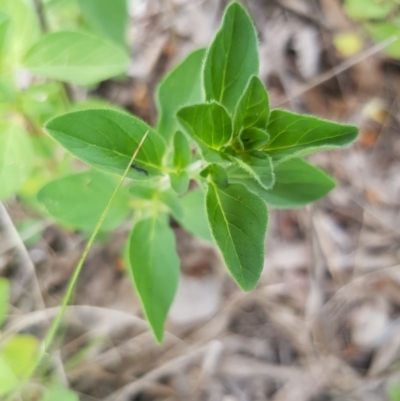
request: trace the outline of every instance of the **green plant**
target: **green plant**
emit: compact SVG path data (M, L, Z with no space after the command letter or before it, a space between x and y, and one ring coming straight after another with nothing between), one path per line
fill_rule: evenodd
M56 146L44 133L41 127L48 119L71 110L74 106L68 97L64 84L56 81L89 87L93 87L101 81L124 73L129 63L129 57L125 38L128 17L127 8L127 0L118 0L111 3L106 0L88 0L73 2L58 0L43 0L43 15L37 15L34 8L35 1L15 0L0 0L0 200L4 200L17 193L32 206L36 206L35 199L38 189L45 183L55 177L72 171L70 158ZM78 106L84 108L85 104Z
M36 367L38 355L40 354L40 343L36 336L25 334L17 334L4 339L0 338L0 397L4 397L11 392L17 390L21 383L29 379ZM37 390L30 392L35 395L35 399L39 399L42 401L53 401L59 399L65 401L78 401L77 395L71 391L64 389L62 385L58 383L51 377L50 380L43 375L42 381L47 386L40 386L40 398ZM7 318L10 292L9 283L5 278L0 278L0 328L4 324Z
M353 20L359 22L373 40L379 43L386 42L384 50L388 55L394 58L400 58L400 17L399 13L400 9L400 4L398 0L345 0L344 4L346 12Z
M55 118L46 124L45 129L53 138L75 156L98 170L69 175L49 183L39 192L38 199L51 215L65 225L87 229L93 228L118 181L114 176L127 173L129 184L116 194L105 228L115 228L133 209L133 226L129 241L130 272L146 316L157 340L162 341L165 320L177 289L179 274L179 259L175 249L175 238L169 223L170 214L193 234L216 243L231 275L240 287L247 291L255 287L260 277L264 261L264 243L268 220L268 207L288 208L304 206L326 195L336 184L326 173L302 159L307 154L347 146L357 137L357 128L283 110L270 110L268 94L257 74L259 65L256 32L248 13L235 1L226 10L221 27L210 47L193 52L161 82L157 92L159 119L156 130L134 116L116 111L94 109L71 112ZM146 133L147 135L134 161L129 162ZM92 207L94 197L104 204L97 209ZM188 191L190 180L197 183L197 189Z
M37 338L33 336L25 334L18 334L0 343L0 396L3 396L18 386L20 381L26 379L31 374L36 361L36 357L39 347L39 342ZM4 278L0 278L0 328L7 319L10 291L9 281Z

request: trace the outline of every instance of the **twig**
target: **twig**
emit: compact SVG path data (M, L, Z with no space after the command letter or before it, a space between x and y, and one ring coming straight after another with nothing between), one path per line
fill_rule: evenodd
M36 311L23 316L12 322L2 334L0 344L17 333L43 321L48 317L51 318L55 317L60 311L60 307L52 307L45 310ZM87 305L71 305L66 308L67 313L70 310L79 314L84 314L86 313L91 316L98 314L103 316L104 318L110 314L117 315L119 321L129 320L133 323L138 325L142 328L148 328L148 325L146 321L135 316L122 311L106 308Z
M18 236L18 242L21 241L23 242L39 234L43 231L48 227L53 224L50 220L45 220L37 223L19 235ZM11 240L11 241L6 242L1 248L0 246L0 255L1 255L16 247L17 243Z
M45 313L45 318L47 326L50 327L50 319L46 312L46 308L37 277L35 267L23 242L17 230L4 205L0 201L0 220L3 224L3 228L7 237L15 249L20 259L21 265L26 269L28 274L23 279L21 285L23 285L30 278L33 284L32 295L36 301L37 307ZM60 355L56 355L55 360L58 376L65 386L68 386L66 375L63 368Z
M125 401L129 399L138 392L167 373L175 372L180 370L206 353L210 346L209 344L188 352L185 354L167 362L161 366L154 369L137 380L136 381L125 386L108 396L104 401Z
M42 33L46 33L48 31L48 27L47 22L45 16L44 8L42 3L41 0L34 0L34 4L38 18L39 22L41 27Z
M301 86L295 93L289 95L286 100L281 102L278 106L282 106L294 98L302 95L312 89L318 86L332 78L344 72L352 67L356 65L365 59L370 57L378 53L399 39L398 35L394 35L386 40L373 46L365 51L347 60L341 64L333 68L333 69L322 74L317 77L309 83Z

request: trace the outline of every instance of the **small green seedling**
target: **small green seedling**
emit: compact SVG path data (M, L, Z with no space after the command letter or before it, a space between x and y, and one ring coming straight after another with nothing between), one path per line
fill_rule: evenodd
M93 228L118 181L115 175L122 176L144 135L148 134L128 172L129 185L117 194L104 228L111 229L117 226L134 210L133 225L129 241L130 272L146 316L157 340L162 342L165 321L177 289L180 266L169 216L173 216L182 226L195 235L215 242L232 277L243 290L248 291L256 286L262 273L264 261L264 244L267 228L269 207L284 208L302 207L321 198L334 188L335 183L327 174L305 161L303 157L318 151L340 148L349 145L356 139L358 132L356 127L278 109L270 110L268 93L258 76L259 66L256 30L249 16L242 6L233 1L226 10L221 27L209 48L195 51L168 75L158 87L157 97L159 116L157 127L153 128L134 116L116 111L95 109L72 112L55 118L47 123L45 129L54 139L81 160L96 169L70 175L51 182L40 191L38 197L49 213L65 225L86 229ZM77 70L76 81L81 80Z

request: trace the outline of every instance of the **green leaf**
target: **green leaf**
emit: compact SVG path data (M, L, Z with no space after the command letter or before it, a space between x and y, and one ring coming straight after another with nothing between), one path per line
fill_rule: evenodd
M235 111L234 118L234 132L239 133L242 129L257 128L264 130L266 129L268 123L270 112L269 96L262 82L257 76L253 76L240 99Z
M174 234L169 226L167 216L163 214L156 214L148 218L137 222L133 228L130 238L130 248L129 248L131 271L135 287L138 294L145 313L146 317L150 324L154 335L158 342L162 342L164 331L164 325L168 312L176 293L179 279L180 263L175 247L176 247Z
M0 353L0 378L1 376L0 385L0 396L6 394L12 390L12 389L18 385L18 380L15 375L11 368L10 368L8 364Z
M110 199L118 183L117 178L97 171L88 171L80 173L73 174L50 182L41 189L38 194L38 199L49 214L62 224L74 228L88 231L94 229L102 213ZM106 217L101 228L105 231L114 229L124 221L129 212L129 194L126 188L122 187L118 192Z
M81 31L64 31L62 32L50 33L38 41L29 51L26 55L24 62L25 66L36 75L59 80L80 85L91 85L123 73L127 69L129 62L129 57L122 48L106 40Z
M209 184L206 201L207 214L213 236L220 250L226 265L232 276L237 283L243 290L248 291L254 288L258 282L263 268L264 260L264 244L267 227L268 217L266 205L258 196L248 190L243 184L232 184L225 188L221 188L213 184Z
M179 220L179 223L189 232L193 235L209 242L213 242L213 238L211 234L210 227L207 220L205 205L205 195L201 189L196 189L189 192L182 197L181 200L184 212L183 218Z
M79 401L79 398L77 394L65 388L61 385L53 385L52 387L45 392L45 394L41 400L42 401Z
M3 395L9 392L19 385L21 381L26 380L32 373L36 365L37 358L39 347L39 342L36 337L24 334L13 336L0 350L0 395Z
M399 39L400 31L400 26L395 25L390 23L383 22L381 23L368 24L366 27L367 31L372 38L375 42L380 43L390 39L394 38L393 42L384 48L385 53L394 58L400 58L400 37Z
M8 312L9 303L10 291L10 287L9 282L6 278L0 277L0 327L1 327L7 318Z
M270 157L264 153L255 151L240 157L232 157L232 160L242 169L252 176L255 181L262 187L267 190L273 187L275 180L272 162Z
M7 48L7 59L11 66L15 63L19 62L23 55L34 42L39 38L40 32L37 19L32 2L28 2L23 0L0 0L0 11L8 16L11 22L10 31L10 38L9 45Z
M201 171L200 176L204 178L205 178L209 177L213 183L217 184L218 186L222 188L226 188L228 185L228 177L226 172L223 167L217 164L211 164Z
M172 190L168 190L159 193L159 201L163 203L169 210L174 216L177 220L181 219L183 216L183 209L180 201L176 194Z
M240 132L239 137L239 142L242 149L246 151L255 150L260 148L264 146L269 142L270 138L269 134L265 131L258 128L250 128L244 129Z
M10 122L0 122L0 200L5 199L14 194L22 185L28 177L31 171L33 164L33 149L28 134L17 125Z
M288 111L276 109L272 111L267 129L271 138L269 143L263 148L272 158L274 162L281 162L289 158L302 156L319 151L338 148L346 146L352 143L356 138L358 134L358 128L354 126L337 123L321 119L311 116L292 113Z
M219 150L229 142L232 136L232 121L224 107L214 102L212 103L195 105L186 107L180 110L177 115L179 120L186 131L193 139L215 150Z
M232 166L228 168L228 174L230 182L243 183L250 190L259 196L270 206L281 209L302 207L316 201L329 193L335 186L335 181L323 171L301 159L291 159L276 166L274 170L275 176L275 184L271 190L265 190L258 186L249 174L236 166Z
M183 171L179 172L173 172L169 174L171 185L174 191L178 193L178 194L182 194L186 192L188 190L190 182L190 178L187 172L186 171Z
M181 131L176 131L174 138L174 147L173 164L174 168L180 171L184 169L191 163L192 159L192 155L190 145L185 135Z
M56 118L47 123L46 128L50 135L74 155L94 167L104 171L122 175L132 156L146 132L150 131L129 171L128 177L139 179L145 179L150 176L162 174L161 168L163 155L166 147L165 142L159 134L138 118L112 110L85 110L66 114Z
M92 27L117 44L126 47L126 32L128 21L128 9L127 0L116 0L111 2L110 0L79 0L79 4L83 15Z
M257 34L254 26L249 16L242 6L235 2L226 9L221 27L216 36L207 53L203 72L204 86L207 101L215 100L224 105L230 113L234 112L237 103L244 91L251 77L258 74L259 63L258 58L258 47Z
M203 98L201 79L202 62L205 54L205 49L199 49L192 53L181 63L170 72L163 80L158 87L156 96L159 115L157 127L160 134L168 141L179 127L179 125L176 114L180 108L201 102Z
M363 20L370 19L377 20L382 19L388 16L398 5L395 1L391 0L345 0L345 10L348 15L355 20Z

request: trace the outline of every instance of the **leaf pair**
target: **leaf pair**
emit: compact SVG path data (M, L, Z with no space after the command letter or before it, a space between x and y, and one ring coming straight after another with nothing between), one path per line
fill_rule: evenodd
M118 0L111 3L107 0L83 0L79 1L82 13L89 25L93 28L92 32L80 30L67 30L49 33L39 39L39 28L37 19L31 5L22 0L0 0L0 53L7 56L7 62L12 65L21 63L36 75L81 85L91 85L125 72L129 63L129 57L126 51L125 35L128 19L127 0Z

